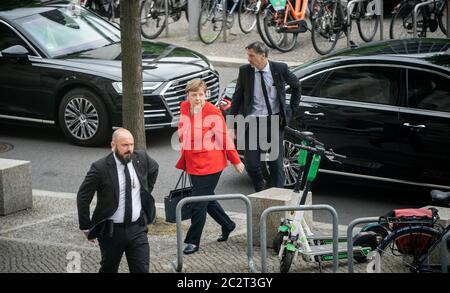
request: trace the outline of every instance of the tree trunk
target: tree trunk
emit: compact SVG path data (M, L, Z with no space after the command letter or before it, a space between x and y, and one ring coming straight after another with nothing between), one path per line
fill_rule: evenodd
M140 31L139 6L140 0L128 0L120 2L121 28L122 69L123 103L122 115L123 127L127 129L133 134L135 142L135 148L140 149L146 149L146 143L144 123L144 115L142 79L142 47Z

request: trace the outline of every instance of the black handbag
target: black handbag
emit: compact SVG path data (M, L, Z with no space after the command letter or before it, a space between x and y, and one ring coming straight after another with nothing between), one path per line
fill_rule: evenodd
M165 214L166 222L175 223L176 221L176 207L179 201L184 198L192 195L192 184L190 178L187 173L188 172L183 171L175 187L175 189L170 191L169 195L164 198ZM192 203L186 203L182 208L181 212L182 220L186 220L192 218ZM189 178L190 186L186 186L187 182L187 178ZM181 180L182 183L181 188L177 188Z

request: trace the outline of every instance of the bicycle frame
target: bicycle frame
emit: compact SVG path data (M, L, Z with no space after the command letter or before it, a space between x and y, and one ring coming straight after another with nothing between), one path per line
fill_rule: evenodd
M288 0L286 8L290 10L289 11L292 17L296 20L302 20L306 17L306 13L308 4L308 0L297 0L295 3L295 7L292 5L291 0ZM285 21L286 23L286 18Z

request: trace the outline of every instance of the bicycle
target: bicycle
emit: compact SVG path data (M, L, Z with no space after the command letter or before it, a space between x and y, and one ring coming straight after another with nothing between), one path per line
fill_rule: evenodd
M423 272L439 272L440 265L430 264L429 259L432 253L441 245L447 245L447 249L450 249L450 240L446 243L441 243L444 235L450 231L450 225L444 227L436 224L429 226L418 223L414 223L392 231L386 237L375 250L379 257L378 261L373 261L373 270L379 272L387 271L420 273ZM432 200L442 205L450 206L450 192L445 192L434 190L430 192ZM408 248L400 247L406 243L408 244ZM378 257L375 254L375 259Z
M79 3L87 9L90 10L107 19L108 21L113 22L116 24L119 24L116 20L117 17L120 17L120 1L118 0L88 0Z
M141 32L143 36L149 39L154 39L158 37L165 28L166 24L166 16L172 18L173 22L178 21L181 17L182 13L185 12L186 19L189 21L188 14L188 0L168 0L167 2L164 0L145 0L141 2L140 10L141 28ZM168 14L165 12L168 11Z
M321 235L317 233L313 233L305 221L303 215L304 211L296 211L288 214L287 218L282 220L278 232L273 241L273 246L280 260L280 272L285 273L289 271L292 263L300 253L305 261L310 262L318 262L320 271L322 271L322 261L333 260L332 247L330 243L332 237L328 235ZM332 162L339 162L334 158L347 158L344 156L336 153L331 149L326 149L323 143L316 140L311 132L300 132L286 126L286 135L301 140L301 144L293 144L298 150L298 158L299 170L294 188L294 193L300 193L301 187L304 184L303 192L299 204L304 205L312 183L316 177L322 157ZM366 262L368 253L378 246L378 242L377 233L370 231L358 233L353 239L355 260L359 262ZM346 237L339 237L341 241L338 249L339 253L337 257L340 259L347 257L347 244L342 242ZM303 178L306 171L308 153L312 153L308 170L307 177Z
M447 12L447 0L436 0L431 4L420 7L418 11L416 23L417 29L417 35L414 36L414 8L424 2L420 0L405 0L398 4L393 11L393 16L390 23L390 39L398 39L411 37L427 37L427 33L436 33L438 26L445 36L447 32L446 28L447 24L446 22Z
M313 0L311 7L311 36L314 49L320 54L323 55L330 53L334 48L337 42L343 35L347 36L349 27L347 18L349 13L346 6L341 3L341 0ZM379 16L375 14L374 2L368 0L367 2L359 2L351 8L350 15L351 20L356 20L359 34L361 38L366 42L373 40L378 28Z
M275 1L271 0L271 7L274 9L269 9L263 21L265 32L268 40L272 45L272 47L282 52L289 52L296 46L298 34L305 32L309 29L305 20L307 13L308 0L294 0L294 5L291 0L283 1Z
M226 17L226 22L223 21L224 15L222 0L212 0L208 1L203 1L198 22L198 35L201 41L206 44L211 44L217 39L223 30L225 24L227 29L231 29L234 22L234 13L238 11L238 18L239 26L242 32L247 34L253 29L256 24L256 16L261 5L261 0L234 0L231 9L225 11Z

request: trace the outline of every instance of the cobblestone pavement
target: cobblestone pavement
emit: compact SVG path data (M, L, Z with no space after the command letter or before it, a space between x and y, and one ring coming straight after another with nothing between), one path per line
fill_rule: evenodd
M86 240L78 228L75 198L62 198L41 195L33 197L33 209L20 212L0 218L0 272L34 273L41 272L83 272L90 273L99 271L100 252L97 244L92 244ZM216 238L220 235L220 228L209 216L203 234L199 252L183 257L183 272L213 272L242 273L249 272L247 261L247 246L245 222L245 215L236 213L230 213L231 218L237 223L237 229L231 235L227 242L217 242ZM150 272L175 272L172 262L176 260L176 233L175 224L165 223L163 218L164 212L162 207L158 206L156 225L149 226L149 236L151 261ZM292 267L291 272L318 272L319 266L315 263L307 264L303 261L297 260ZM276 255L269 249L267 264L268 272L278 272L279 263ZM261 271L260 252L259 248L255 246L253 254L257 271ZM120 266L120 272L128 272L125 256ZM345 260L340 265L339 272L346 272L347 268ZM331 261L324 266L324 272L331 272ZM183 225L184 233L188 229L189 221L184 221ZM364 272L364 266L357 266L355 271Z

